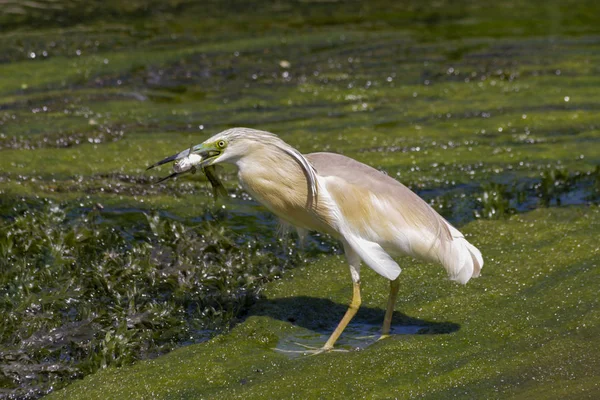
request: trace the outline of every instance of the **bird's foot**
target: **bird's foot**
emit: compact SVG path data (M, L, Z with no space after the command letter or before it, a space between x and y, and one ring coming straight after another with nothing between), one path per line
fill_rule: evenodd
M310 355L312 356L328 352L348 352L349 350L342 349L338 349L326 347L316 347L303 344L298 342L294 342L294 344L304 348L304 350L294 350L275 348L273 350L284 353L293 354Z
M372 339L370 340L377 338L378 341L378 335L364 335L360 336L354 336L351 338L358 340L367 340Z
M389 338L390 336L391 338L391 334L387 333L389 334L381 334L381 336L376 340L379 341Z

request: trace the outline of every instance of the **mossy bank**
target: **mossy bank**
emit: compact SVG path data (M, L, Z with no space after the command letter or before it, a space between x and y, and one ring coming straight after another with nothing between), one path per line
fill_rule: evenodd
M596 239L600 233L600 208L574 208L539 210L501 222L474 222L464 229L469 235L475 234L487 261L483 276L464 287L445 280L439 268L426 264L405 262L399 302L394 323L396 330L403 324L422 325L421 335L394 335L361 350L292 358L274 350L290 337L308 330L320 330L331 325L351 294L346 265L341 258L327 256L289 273L280 281L267 285L263 299L250 310L248 318L229 333L202 344L187 346L155 360L141 362L131 367L112 368L88 377L49 397L53 399L128 398L230 398L251 399L298 398L519 398L537 399L556 398L569 399L596 398L600 393L600 358L597 350L600 346L600 319L597 289L600 284L600 248ZM373 273L366 273L364 281L364 307L354 324L372 323L383 315L387 284Z
M155 397L329 397L351 393L377 397L470 397L577 398L596 395L597 346L597 205L600 200L600 106L597 87L600 83L599 1L507 1L483 5L472 1L205 1L3 0L0 9L0 306L0 397L37 398L75 382L62 396L90 393ZM375 343L388 284L365 269L364 307L339 346L362 351L290 358L271 349L300 350L296 342L316 346L344 311L350 295L349 275L338 244L323 235L311 235L302 251L292 239L277 237L277 221L239 188L232 169L219 170L230 198L214 200L201 173L158 184L167 167L145 172L146 166L234 125L273 131L302 152L325 151L339 152L380 169L409 186L449 220L470 234L469 240L482 249L486 263L482 277L461 288L446 281L440 268L402 261L404 269L394 338Z

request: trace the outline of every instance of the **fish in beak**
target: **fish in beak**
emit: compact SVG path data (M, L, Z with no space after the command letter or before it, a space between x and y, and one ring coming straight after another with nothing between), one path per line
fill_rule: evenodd
M227 195L227 191L215 172L215 165L210 165L203 168L201 164L207 158L203 156L214 157L214 151L206 150L199 145L195 147L193 146L179 153L166 158L148 167L146 170L174 161L173 168L174 172L167 176L158 180L154 183L159 183L187 172L195 173L198 165L200 167L210 183L212 187L214 196L220 195L226 197ZM194 151L196 147L200 151Z

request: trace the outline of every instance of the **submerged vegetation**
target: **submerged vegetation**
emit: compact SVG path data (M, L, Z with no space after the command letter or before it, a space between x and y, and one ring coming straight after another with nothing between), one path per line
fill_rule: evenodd
M147 238L131 237L131 233L99 223L100 215L96 209L79 218L68 220L63 208L50 204L39 210L29 211L0 227L7 234L0 238L0 275L2 322L0 363L3 382L17 384L13 396L33 396L42 388L85 375L110 365L120 366L137 359L156 356L183 344L200 342L229 327L256 299L263 283L278 277L295 257L284 257L280 250L250 238L235 238L213 222L204 222L192 227L152 214L147 216L147 223L132 234L138 236L143 232L149 233Z
M89 375L72 393L90 393L87 381L97 386L97 396L119 389L110 379L130 381L132 394L163 393L166 397L189 385L191 396L260 398L260 393L307 393L308 383L332 376L328 393L342 393L355 382L334 367L345 359L394 381L400 397L446 398L470 393L475 397L522 396L555 397L552 389L571 382L573 391L559 389L564 398L599 392L592 382L599 355L590 349L598 336L597 296L590 288L597 280L597 205L600 200L600 104L597 99L600 72L599 7L596 1L478 3L466 0L437 2L376 0L368 2L135 0L127 1L0 0L0 375L0 398L35 398ZM278 238L275 219L237 186L232 169L219 170L231 198L215 201L200 173L157 184L167 170L145 172L146 166L230 126L247 126L275 132L303 153L332 150L377 167L410 187L453 223L466 227L487 261L482 278L464 288L451 287L434 268L408 268L413 262L405 260L397 328L408 325L417 335L383 341L358 353L292 360L269 350L288 338L324 333L338 320L348 297L347 267L338 260L338 245L320 234L309 237L304 251L297 250L293 239ZM386 284L365 272L364 310L356 325L379 328ZM133 383L137 378L156 378L161 387L145 391ZM363 374L366 390L386 389L391 397L390 386ZM380 365L375 361L394 354L413 363ZM120 373L111 368L154 357ZM199 370L179 371L178 360L186 360ZM273 382L283 376L290 385ZM532 379L546 384L546 393Z

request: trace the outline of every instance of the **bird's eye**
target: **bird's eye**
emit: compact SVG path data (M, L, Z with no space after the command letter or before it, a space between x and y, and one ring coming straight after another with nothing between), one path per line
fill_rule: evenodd
M223 140L221 140L217 142L217 147L221 149L225 148L226 146L226 142Z

